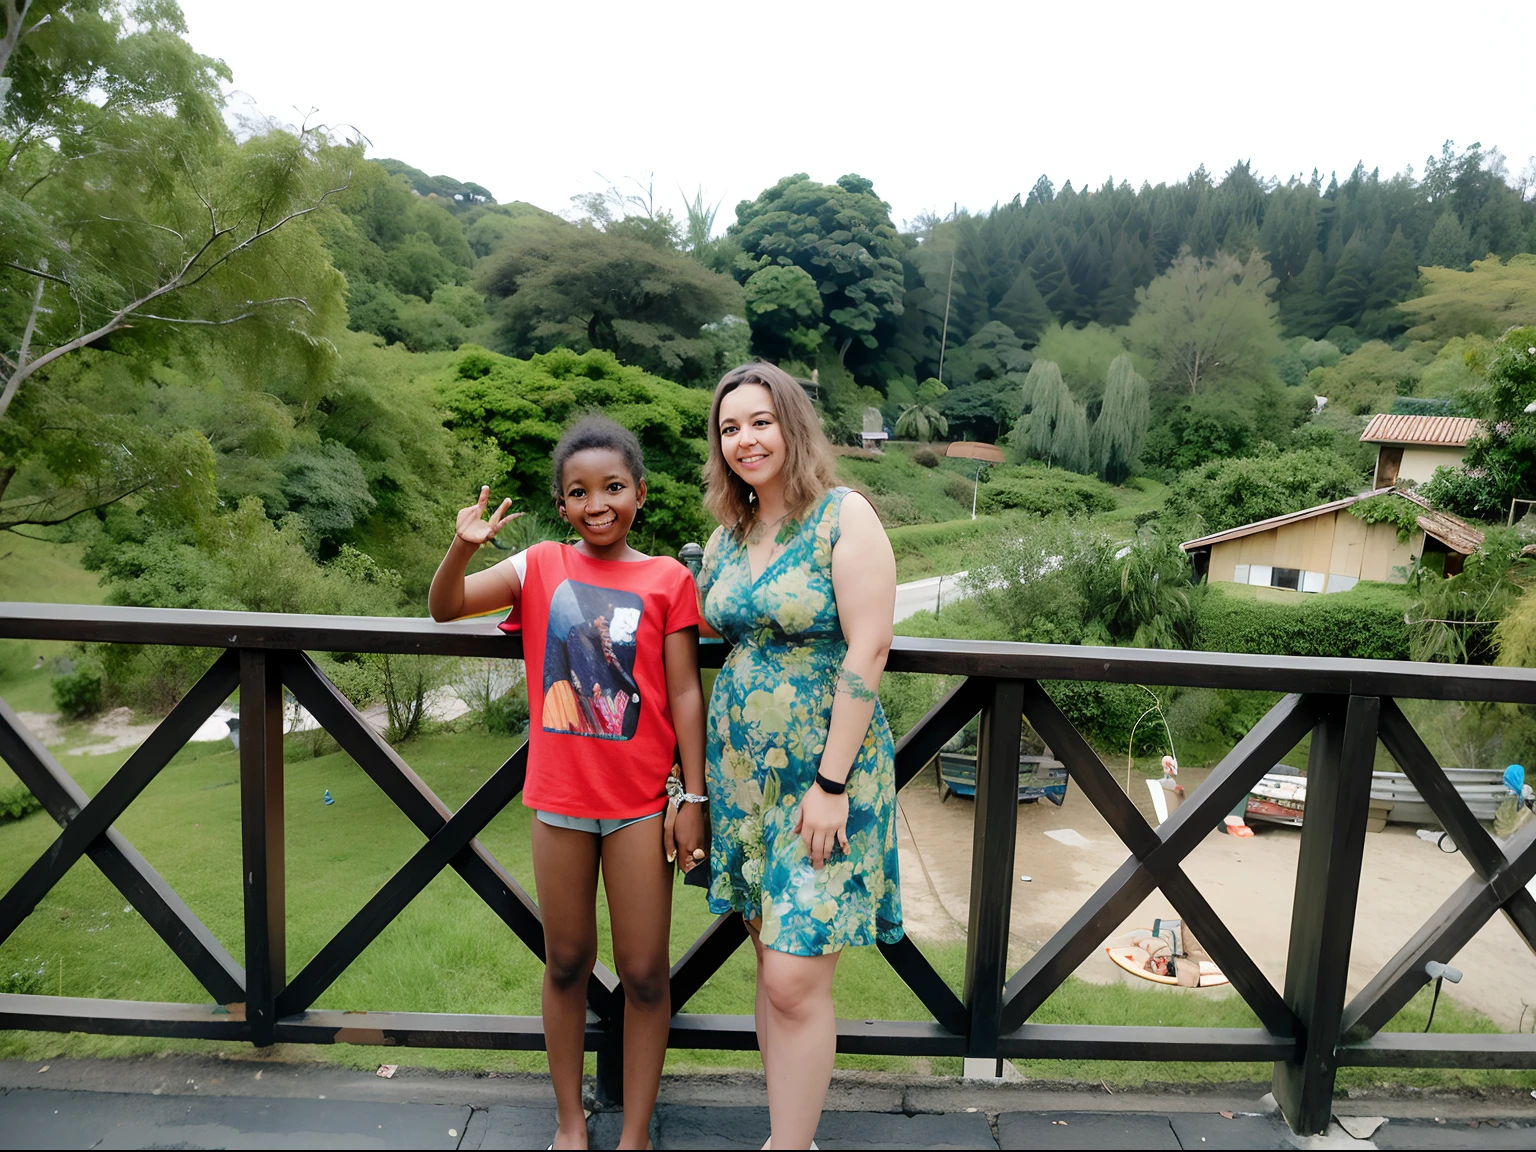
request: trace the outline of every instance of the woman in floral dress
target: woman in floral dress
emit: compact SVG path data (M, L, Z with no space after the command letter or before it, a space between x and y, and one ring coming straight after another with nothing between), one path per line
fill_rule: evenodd
M766 1075L773 1149L811 1147L833 1067L837 1034L831 992L837 957L845 946L897 941L902 935L897 853L893 743L876 695L892 636L896 572L891 548L873 508L862 495L836 485L832 453L812 407L794 379L772 365L752 364L729 373L715 389L705 501L721 524L709 541L698 582L707 624L734 645L714 686L707 725L708 781L713 832L711 910L739 912L748 923L757 953L756 1027Z

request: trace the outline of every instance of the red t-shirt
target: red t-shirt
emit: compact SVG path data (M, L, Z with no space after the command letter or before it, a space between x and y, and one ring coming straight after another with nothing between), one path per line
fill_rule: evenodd
M526 551L518 603L501 628L522 633L530 712L530 747L523 801L528 807L574 817L618 819L650 815L665 806L665 781L673 764L676 744L663 658L663 637L699 623L696 588L689 570L672 558L654 557L641 561L597 560L561 543L543 542Z

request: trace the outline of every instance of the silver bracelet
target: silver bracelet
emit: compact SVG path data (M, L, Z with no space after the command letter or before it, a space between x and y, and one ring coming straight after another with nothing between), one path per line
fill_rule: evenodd
M687 792L682 781L676 776L667 777L666 791L671 801L679 805L683 803L700 804L709 802L707 795L694 794Z

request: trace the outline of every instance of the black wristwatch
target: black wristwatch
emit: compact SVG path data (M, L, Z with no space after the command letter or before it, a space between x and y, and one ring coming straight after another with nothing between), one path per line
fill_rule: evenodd
M826 794L835 796L845 794L847 785L846 781L839 783L828 778L818 771L815 777L815 782Z

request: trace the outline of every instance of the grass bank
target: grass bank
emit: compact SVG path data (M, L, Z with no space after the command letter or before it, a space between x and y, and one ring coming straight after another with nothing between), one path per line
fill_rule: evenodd
M106 596L94 573L87 572L79 562L85 546L71 543L55 543L11 533L0 533L0 601L44 602L78 604L102 604ZM0 639L0 695L16 710L53 711L55 707L51 691L51 676L30 674L40 655L47 662L72 655L78 646L67 642Z

